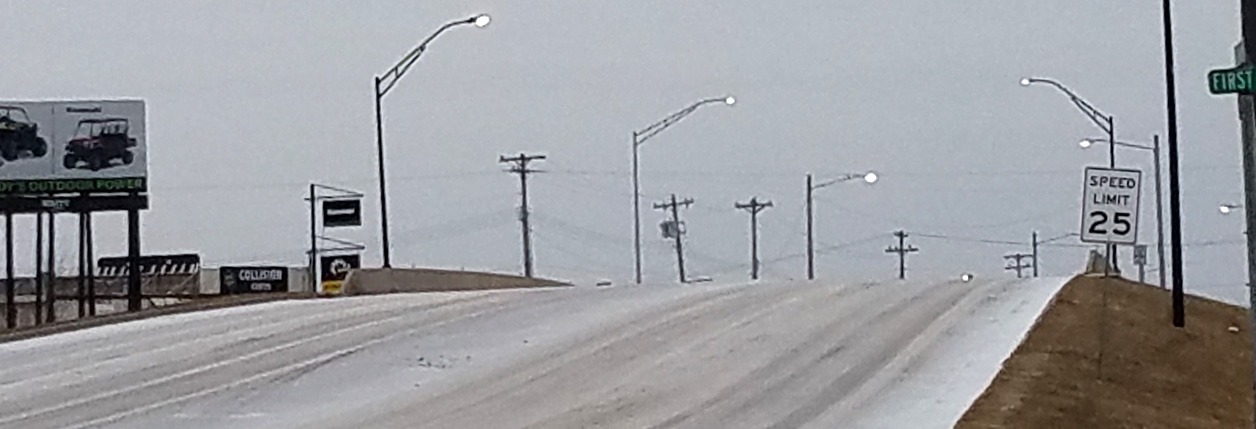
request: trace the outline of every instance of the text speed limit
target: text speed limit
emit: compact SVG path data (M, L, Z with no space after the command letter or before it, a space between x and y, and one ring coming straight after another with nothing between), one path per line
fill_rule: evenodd
M1085 170L1081 238L1083 242L1133 245L1137 243L1138 219L1141 191L1141 171L1135 170L1088 167Z

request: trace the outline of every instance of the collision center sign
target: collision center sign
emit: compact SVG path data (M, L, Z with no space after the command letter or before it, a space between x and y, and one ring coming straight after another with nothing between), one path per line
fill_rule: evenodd
M1083 242L1133 245L1137 243L1138 219L1141 191L1141 170L1113 169L1094 167L1086 167L1083 194L1081 236Z

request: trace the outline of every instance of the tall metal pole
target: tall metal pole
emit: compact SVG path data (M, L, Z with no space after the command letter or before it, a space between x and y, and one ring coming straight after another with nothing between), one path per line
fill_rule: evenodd
M1252 147L1256 144L1256 96L1239 94L1238 99L1238 107L1241 129L1241 149L1243 168L1243 183L1245 194L1244 210L1246 225L1245 231L1248 275L1249 321L1253 328L1251 333L1253 344L1253 368L1256 368L1256 232L1256 193L1256 148ZM1236 49L1236 65L1243 66L1248 62L1245 50L1248 41L1244 40L1242 44L1244 49ZM1175 324L1177 320L1177 295L1179 288L1177 282L1179 275L1177 268L1179 260L1175 256L1174 263ZM1248 28L1247 19L1256 19L1256 15L1244 13L1244 30ZM1252 384L1253 394L1256 394L1256 372L1254 370ZM1179 246L1176 236L1173 243L1175 250ZM1248 2L1244 2L1244 12L1256 12L1248 10L1246 6ZM1252 421L1256 422L1255 414ZM1253 410L1256 414L1256 406Z
M807 188L806 193L806 217L807 223L806 227L807 235L807 242L806 246L807 256L807 274L809 280L815 280L814 267L813 208L813 180L811 174L807 174L806 181Z
M1032 249L1033 277L1038 279L1039 275L1039 249L1038 234L1035 230L1032 235Z
M6 278L5 289L6 304L5 309L6 327L11 330L17 328L17 312L15 298L14 248L13 225L13 213L9 211L5 211L5 234L6 238L5 255Z
M375 76L375 110L377 138L378 172L381 226L383 268L391 268L391 256L389 234L388 207L387 198L385 164L383 127L382 116L382 99L383 95L380 90L381 79Z
M78 242L77 263L77 289L76 294L78 311L77 315L79 319L86 318L86 302L85 298L86 292L85 264L85 238L84 234L85 228L85 217L84 213L78 213L78 225L77 238Z
M1114 123L1115 119L1113 115L1105 118L1107 122L1108 140L1113 143L1109 145L1109 168L1116 169L1115 151L1116 143L1116 135ZM1121 271L1119 264L1117 245L1109 243L1108 246L1110 263L1115 273L1118 277Z
M44 269L44 217L42 212L36 212L36 232L35 255L36 262L34 284L34 295L35 303L34 308L35 312L34 325L42 324L44 320L43 311L44 311L43 302L46 275Z
M1169 151L1168 159L1169 165L1170 217L1171 226L1173 297L1173 324L1177 327L1185 327L1183 279L1182 242L1181 232L1179 172L1178 165L1178 143L1175 75L1171 7L1171 0L1163 0L1164 41L1165 55L1165 71L1168 139Z
M1159 135L1153 135L1153 156L1155 164L1156 217L1157 219L1157 251L1158 275L1159 285L1161 289L1166 289L1164 243L1163 206L1162 202L1163 194L1161 182L1162 182L1160 147Z
M46 315L48 323L53 323L57 321L56 312L56 286L58 276L56 270L56 235L55 212L48 212L48 273L46 290L47 296L46 302L47 308Z
M309 187L309 228L310 234L309 263L309 281L312 294L318 292L318 277L320 273L318 266L318 262L317 235L316 231L317 225L317 193L316 184L311 183Z
M142 289L140 259L141 255L140 224L139 209L131 209L127 211L128 235L128 281L127 294L128 312L137 312L142 310Z
M89 316L96 316L96 311L95 267L94 252L94 235L92 231L92 222L93 216L91 212L88 212L85 217L85 233L87 270L87 295L89 303L88 308L88 312Z
M633 131L632 135L633 143L633 152L632 156L633 162L633 185L634 229L635 280L638 285L642 282L642 265L641 242L640 194L639 183L639 166L638 153L639 145L637 132Z

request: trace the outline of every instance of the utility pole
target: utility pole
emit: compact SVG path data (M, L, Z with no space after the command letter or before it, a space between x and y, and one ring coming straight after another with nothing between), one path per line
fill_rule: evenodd
M528 168L528 164L533 161L546 159L546 155L528 155L521 153L517 156L508 158L504 155L499 157L499 163L512 163L509 173L519 174L521 187L521 199L519 217L521 223L524 267L524 277L533 278L533 257L531 244L528 201L527 195L527 179L529 173L540 172Z
M905 245L905 241L909 234L902 230L898 230L893 235L898 238L898 247L887 247L886 253L894 254L898 254L899 260L899 279L901 280L905 279L906 264L905 263L907 254L919 252L919 249L914 246Z
M680 219L678 208L683 205L687 208L693 204L694 200L690 198L678 201L676 195L672 194L669 202L657 203L653 205L654 208L665 212L670 211L672 217L672 221L663 223L663 233L665 238L674 238L677 257L677 261L679 280L682 284L686 282L682 236L685 232Z
M1023 278L1023 270L1031 268L1031 265L1025 264L1024 259L1031 258L1034 256L1030 254L1020 253L1013 253L1015 254L1005 255L1004 258L1009 264L1005 266L1005 270L1016 271L1018 279Z
M735 203L734 207L738 209L745 210L750 214L751 246L751 263L752 267L751 274L751 279L756 281L759 277L758 236L757 217L759 212L773 206L772 201L759 202L756 197L752 197L750 201L746 203Z
M1032 261L1033 277L1038 279L1039 275L1039 270L1038 265L1039 255L1038 244L1039 246L1038 238L1038 234L1035 230L1032 235Z

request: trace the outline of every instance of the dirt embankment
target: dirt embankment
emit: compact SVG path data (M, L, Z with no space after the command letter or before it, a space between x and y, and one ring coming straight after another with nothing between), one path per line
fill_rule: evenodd
M1245 308L1188 296L1186 303L1187 327L1172 327L1170 292L1121 280L1080 277L1066 285L993 382L955 427L964 429L995 428L1045 429L1050 428L1236 428L1252 426L1252 377L1251 328Z

